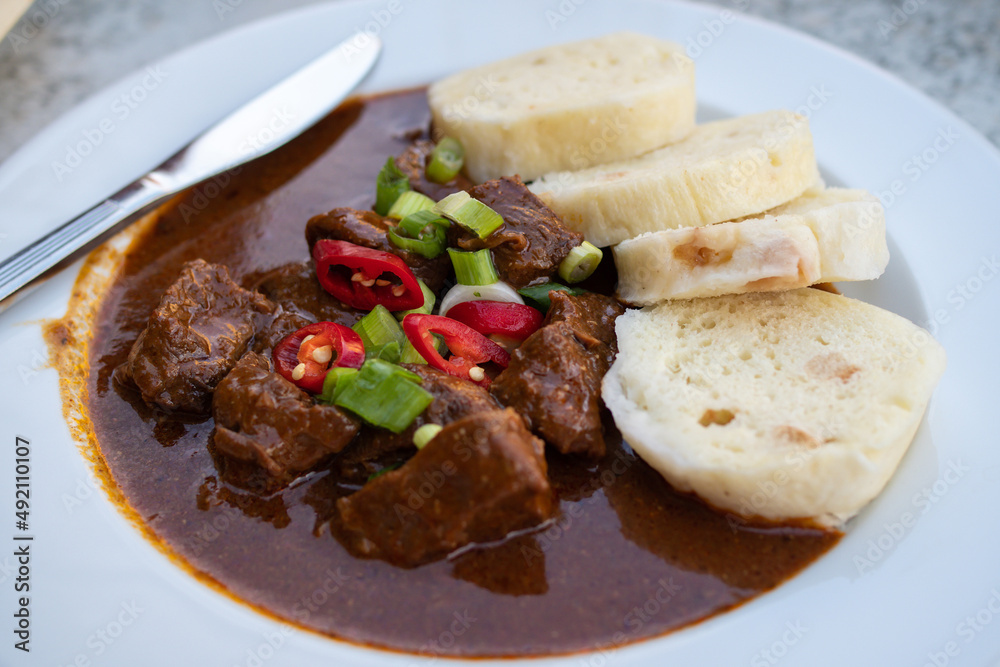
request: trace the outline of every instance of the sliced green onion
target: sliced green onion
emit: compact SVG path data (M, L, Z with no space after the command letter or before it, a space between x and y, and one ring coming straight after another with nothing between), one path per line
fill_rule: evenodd
M516 290L519 294L529 301L532 306L546 313L552 304L549 295L549 291L557 291L564 292L572 296L577 296L588 292L582 288L570 287L554 282L546 283L527 287Z
M391 229L386 234L394 245L402 249L416 253L427 258L434 258L439 256L444 252L446 245L446 233L444 228L436 225L430 225L430 232L423 234L418 238L408 238Z
M427 258L435 258L445 251L447 243L446 230L451 224L448 220L428 209L423 209L406 215L400 222L395 230L391 229L387 233L389 238L396 246L409 251L415 252Z
M399 220L411 214L426 210L434 209L435 201L429 197L420 193L410 190L401 193L392 205L388 211L387 217Z
M319 402L331 405L333 404L337 396L347 385L358 372L356 368L340 367L335 367L330 369L325 377L322 391L318 398Z
M475 234L481 239L486 238L504 224L503 218L496 212L485 204L473 198L466 192L460 191L446 197L436 204L434 211L462 226Z
M490 249L485 249L477 251L462 251L449 248L448 252L455 270L457 282L463 285L483 286L493 284L499 280L499 276L494 266Z
M352 328L361 338L365 348L366 358L383 358L393 363L399 360L400 352L407 339L398 321L386 307L380 304L355 324Z
M447 196L436 203L433 211L454 221L453 215L466 203L473 199L466 191L459 191Z
M397 341L392 341L375 349L370 355L366 354L366 358L374 358L379 359L396 364L400 362L401 352L402 348Z
M397 365L391 365L395 368L391 370L398 376L406 380L419 385L421 384L423 380L421 376L413 372L407 370Z
M413 442L417 449L421 449L425 446L439 433L443 430L443 427L437 424L431 423L427 423L415 430L413 437Z
M401 351L399 363L402 364L406 363L413 364L427 364L427 361L415 348L408 340Z
M387 429L398 434L407 428L420 413L434 400L433 395L418 385L421 380L419 376L396 365L379 359L368 359L352 381L335 397L335 405L351 411L372 425Z
M567 256L561 263L558 270L559 275L568 282L573 283L580 282L592 275L602 260L603 254L601 250L585 240L582 244L572 249Z
M427 360L418 352L408 339L401 352L399 363L428 364ZM447 347L442 336L433 333L435 341L435 346L439 352L443 355L447 353Z
M418 308L404 311L395 312L394 315L397 320L401 322L406 315L411 314L432 314L436 299L436 294L426 285L422 279L418 278L418 283L424 296L424 304Z
M426 175L429 180L439 183L445 183L455 178L461 170L464 162L464 147L458 140L451 137L444 137L433 150L430 161L426 168Z
M335 382L334 390L332 396L333 400L335 400L337 395L345 389L359 372L358 369L345 367L341 368L335 368L334 378Z
M367 478L366 483L370 482L375 479L387 473L400 468L403 464L402 462L398 462L387 466L383 468L377 472L371 475Z
M445 218L436 213L431 209L426 209L406 215L399 223L397 229L405 236L412 238L421 238L421 234L426 233L426 229L428 225L432 224L446 229L451 226L451 222Z
M376 180L376 201L374 209L377 214L385 216L402 193L411 190L408 178L396 165L394 158L389 157L387 161L379 173Z

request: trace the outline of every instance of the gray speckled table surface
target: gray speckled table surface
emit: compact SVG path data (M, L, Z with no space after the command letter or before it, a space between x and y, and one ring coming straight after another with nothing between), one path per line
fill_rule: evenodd
M207 0L61 0L35 3L0 44L0 163L38 131L92 93L124 75L188 45L244 23L320 0L228 0L221 12L218 2ZM993 141L1000 145L1000 1L991 0L854 0L847 2L804 0L711 0L714 5L749 13L804 31L856 54L888 70L945 104Z

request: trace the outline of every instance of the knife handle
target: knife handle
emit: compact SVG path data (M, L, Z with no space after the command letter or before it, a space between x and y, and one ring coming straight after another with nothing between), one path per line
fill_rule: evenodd
M0 264L0 302L60 262L112 230L135 214L144 211L173 193L173 188L167 188L156 179L157 173L153 172L121 190L80 216L64 224L9 258Z

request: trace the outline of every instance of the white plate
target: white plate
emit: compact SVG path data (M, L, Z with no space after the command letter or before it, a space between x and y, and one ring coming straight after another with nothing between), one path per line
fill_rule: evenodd
M0 168L0 256L9 255L19 241L80 211L159 162L210 121L357 29L377 28L387 46L368 91L424 83L455 70L537 46L625 29L639 30L698 47L698 97L707 115L748 113L779 107L808 109L822 168L831 179L894 197L886 200L893 255L886 277L851 292L930 326L949 352L949 364L920 434L885 493L858 518L838 546L797 578L739 609L680 632L615 652L615 664L724 664L781 665L995 664L1000 656L1000 452L996 430L998 361L995 346L1000 288L995 261L1000 250L1000 154L958 118L895 79L845 53L780 27L695 5L661 2L510 1L500 4L394 0L318 6L250 25L165 60L155 78L143 72L94 96L33 140ZM37 320L62 315L75 272L70 269L0 315L0 498L0 608L3 618L2 664L215 665L412 664L416 658L358 648L299 631L281 635L278 624L200 585L151 547L88 481L88 471L61 418L56 373L46 369ZM19 434L32 442L31 654L12 648L14 496L14 440ZM103 118L114 126L75 169L57 181L53 161L65 162L68 146L90 141ZM144 84L146 97L124 116L115 99ZM552 664L602 665L613 656L595 654L545 661Z

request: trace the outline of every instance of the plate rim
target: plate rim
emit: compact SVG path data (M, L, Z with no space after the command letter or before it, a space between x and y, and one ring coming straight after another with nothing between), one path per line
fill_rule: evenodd
M909 96L916 96L922 105L927 106L957 125L974 141L976 150L984 150L1000 174L1000 150L965 121L940 103L888 72L844 50L809 35L759 17L740 13L737 20L757 25L760 29L777 31L848 62L855 67L859 66ZM279 20L290 20L292 16L323 14L336 5L332 3L313 5L264 18L212 37L175 53L171 57L196 51L207 43L224 44L231 38L231 33L239 31L247 33L267 27ZM691 628L662 637L630 645L623 651L634 652L637 658L647 653L647 646L673 640L684 635L677 643L687 643L694 640L693 635L717 632L718 622L739 612L730 612ZM634 4L660 8L673 5L698 14L717 13L719 7L699 5L683 0L656 1L652 0L637 0ZM119 84L119 82L99 91L53 123L60 124L67 118L71 119L80 107L90 103ZM30 155L30 148L36 144L34 139L22 147L0 166L0 175L9 163L23 152ZM351 0L345 3L336 3L349 8L378 6L378 3L362 0ZM332 642L328 639L316 636L315 640L320 643L319 652L327 652L330 644L345 645L345 642ZM740 611L761 605L771 597L767 594L742 607ZM372 652L370 648L360 648L360 655L366 656ZM920 295L926 306L927 298L922 289ZM786 588L790 582L779 587L779 591ZM575 660L577 656L570 656L567 660ZM392 657L400 654L389 652ZM354 645L346 644L352 648L359 648ZM6 324L8 319L0 321ZM565 659L555 658L559 662Z

